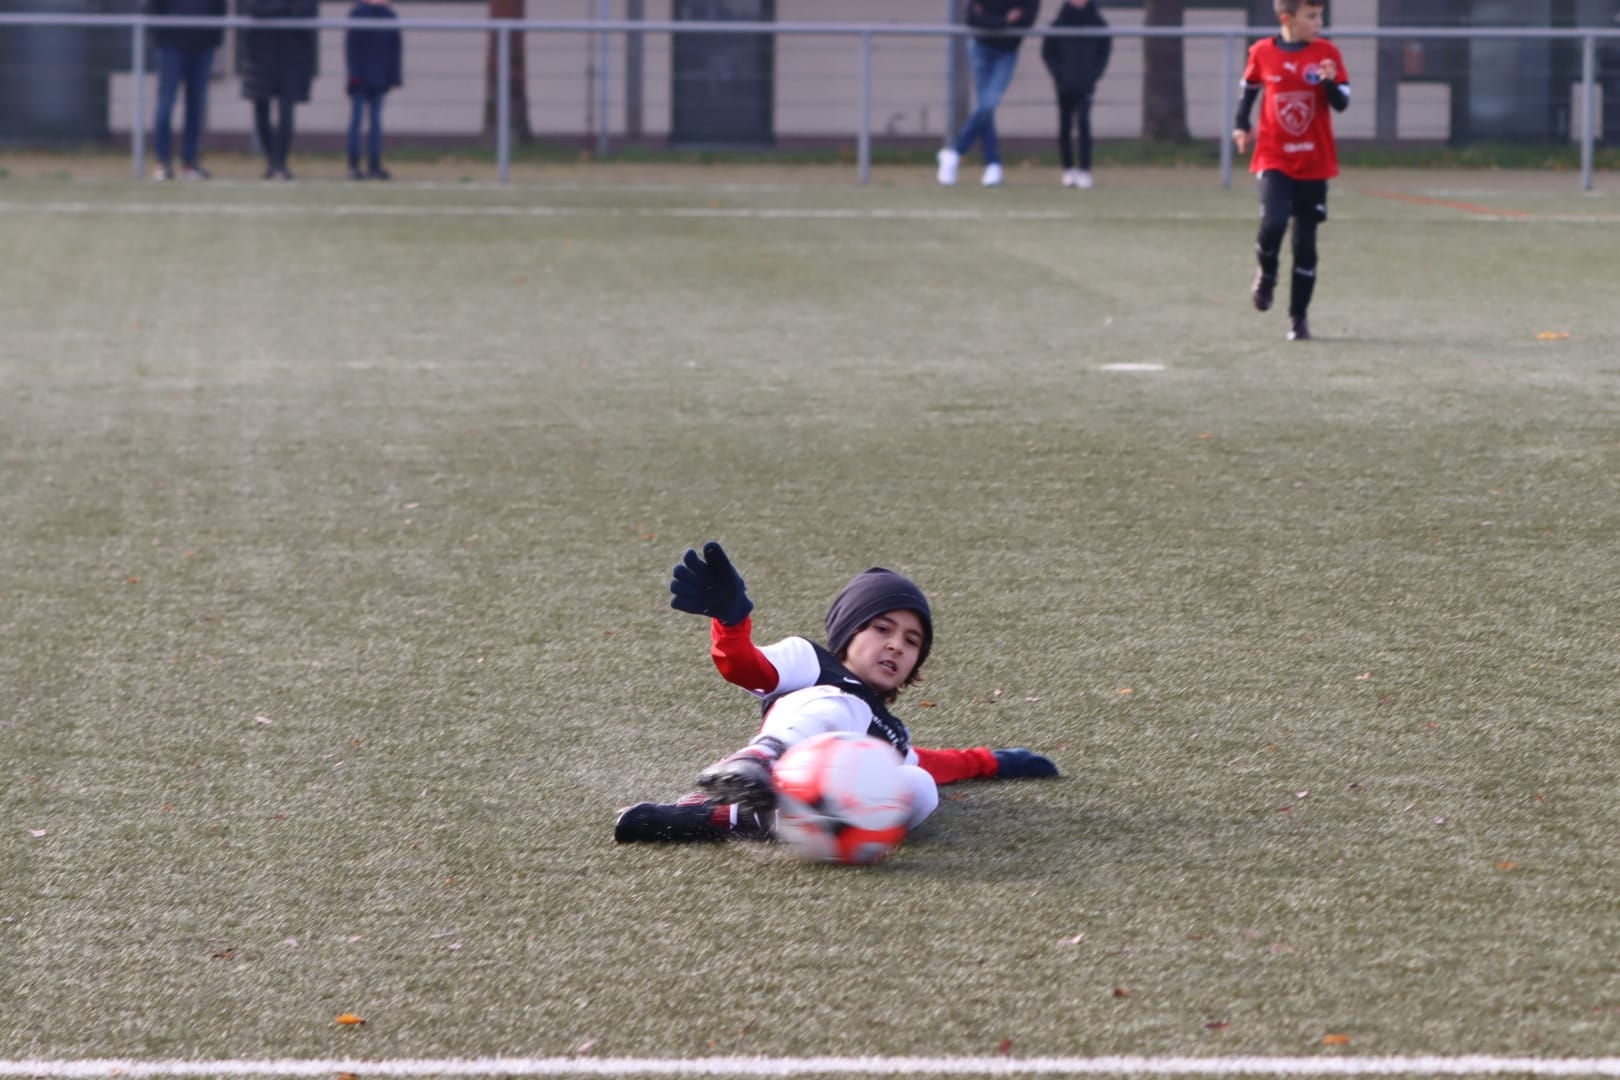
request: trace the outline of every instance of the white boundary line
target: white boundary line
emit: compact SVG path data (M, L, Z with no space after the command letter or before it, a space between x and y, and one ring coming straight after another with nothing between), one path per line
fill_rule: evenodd
M1314 1057L1064 1057L1042 1058L984 1057L813 1057L597 1058L583 1057L359 1060L355 1059L201 1060L144 1061L136 1059L0 1060L0 1077L74 1078L239 1077L335 1077L339 1074L372 1077L579 1077L613 1075L783 1077L807 1075L890 1076L929 1075L1244 1076L1277 1077L1322 1076L1492 1076L1620 1077L1620 1058L1549 1058L1468 1055L1397 1057L1318 1056Z

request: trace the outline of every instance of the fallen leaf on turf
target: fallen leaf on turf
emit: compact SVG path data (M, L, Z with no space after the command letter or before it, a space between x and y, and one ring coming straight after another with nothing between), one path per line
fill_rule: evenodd
M1134 692L1133 688L1125 687L1127 688L1120 688L1115 691L1116 695L1124 696L1133 694Z
M366 1020L358 1015L351 1013L342 1013L335 1018L335 1022L340 1025L349 1026L365 1026Z
M927 700L916 702L916 707L925 708L931 708L936 707L936 702Z
M1543 331L1536 335L1538 340L1562 340L1567 339L1571 336L1569 332L1553 331Z
M1340 1046L1349 1044L1351 1040L1349 1034L1331 1033L1323 1036L1322 1043L1326 1045Z
M358 1075L354 1073L341 1072L336 1075L336 1080L358 1080Z
M1510 860L1503 860L1495 863L1495 869L1506 871L1517 869L1517 863Z
M1126 988L1119 986L1115 986L1112 991L1112 995L1116 998L1127 998L1131 996L1131 992Z
M1204 1025L1208 1030L1219 1031L1225 1030L1230 1027L1230 1023L1225 1021L1208 1022Z
M1011 1038L1002 1038L998 1044L997 1049L997 1053L1003 1056L1009 1055L1013 1046Z

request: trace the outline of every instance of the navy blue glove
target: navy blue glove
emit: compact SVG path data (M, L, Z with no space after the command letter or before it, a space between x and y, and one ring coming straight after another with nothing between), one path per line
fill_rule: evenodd
M1011 749L999 749L992 752L998 764L997 778L1013 779L1056 777L1060 775L1057 766L1049 759L1026 749L1013 748Z
M751 613L753 605L746 593L744 582L718 542L710 541L704 545L702 557L693 549L687 550L681 564L674 567L670 590L672 594L671 607L678 610L711 617L728 626L735 626Z

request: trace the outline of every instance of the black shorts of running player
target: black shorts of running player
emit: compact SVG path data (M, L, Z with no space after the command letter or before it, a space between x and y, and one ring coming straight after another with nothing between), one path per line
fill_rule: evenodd
M1327 220L1327 180L1298 180L1278 170L1264 170L1258 178L1262 221L1282 231L1291 217L1315 225Z

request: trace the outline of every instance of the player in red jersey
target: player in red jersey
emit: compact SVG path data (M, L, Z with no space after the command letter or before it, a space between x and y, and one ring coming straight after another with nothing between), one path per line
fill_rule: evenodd
M1350 99L1349 77L1337 46L1320 38L1324 12L1322 0L1273 0L1281 33L1251 46L1243 76L1243 89L1232 138L1239 153L1254 152L1250 170L1258 177L1262 219L1255 248L1259 265L1252 288L1252 300L1257 310L1266 311L1272 306L1282 242L1291 218L1294 222L1289 341L1310 339L1307 313L1316 280L1318 225L1327 218L1327 181L1339 173L1330 111L1344 111ZM1250 116L1257 98L1262 102L1257 132L1251 133Z

